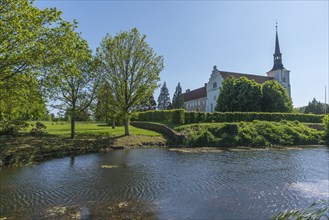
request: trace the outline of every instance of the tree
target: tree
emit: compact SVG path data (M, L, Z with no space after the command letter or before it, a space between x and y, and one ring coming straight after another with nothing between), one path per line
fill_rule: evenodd
M271 81L266 81L262 86L262 91L263 95L262 102L262 110L266 112L292 112L293 108L292 102L287 93L287 91L278 81L274 80L269 80Z
M112 128L115 129L115 119L120 116L120 115L114 100L114 94L108 82L105 82L100 85L98 90L97 93L97 102L95 116L100 119L105 119L106 124L108 125L110 124L110 120L108 119L111 119L112 123Z
M148 97L147 97L141 101L141 104L139 110L140 111L155 110L157 105L156 101L155 100L153 95L152 95Z
M105 78L114 94L114 103L117 107L125 121L125 135L129 135L129 120L133 109L138 109L142 100L146 97L150 96L158 86L159 75L164 66L163 65L163 58L157 55L150 46L146 43L146 35L141 35L138 30L135 28L129 31L124 31L113 37L108 34L103 39L99 48L97 48L97 55L102 64L101 65L100 72L104 73Z
M0 51L0 89L7 88L15 84L14 77L19 75L34 74L38 74L39 69L60 61L62 51L71 47L67 40L71 35L72 31L76 26L76 22L73 24L62 20L60 11L55 8L47 8L43 10L32 6L32 2L25 0L3 0L0 4L0 40L1 44Z
M158 99L158 109L160 110L164 110L169 109L167 108L171 106L171 105L169 93L169 91L166 86L166 82L164 82L162 87L161 88L160 93Z
M40 91L39 86L37 79L33 76L29 75L22 75L11 78L17 80L15 84L8 88L4 90L0 91L0 119L6 123L17 120L29 120L37 119L41 118L44 114L46 110L45 100L42 95Z
M319 101L317 101L314 97L313 100L310 102L308 104L305 108L304 114L305 113L321 114L325 114L324 113L325 104L324 104ZM328 108L327 111L328 113Z
M96 73L97 60L92 58L91 52L86 41L81 38L79 34L75 33L71 35L70 41L74 46L74 50L65 50L62 54L62 59L66 62L54 65L47 69L47 77L45 81L47 84L48 91L50 92L50 97L53 101L60 102L59 104L54 104L51 106L63 111L68 111L69 115L71 118L71 138L75 139L75 123L77 116L87 110L95 98L96 90L98 86L101 76L100 74Z
M31 115L31 111L34 110L33 117L39 112L38 114L45 109L45 100L40 89L40 70L56 63L63 63L62 56L62 51L71 50L72 46L70 39L73 29L76 28L76 21L72 24L61 19L61 12L54 8L40 9L32 6L33 1L23 0L2 0L0 4L0 103L0 120L13 120L26 118L26 114Z
M184 108L184 99L182 93L182 89L180 84L179 82L176 88L175 92L173 96L172 103L172 107L173 109L177 109Z
M237 78L229 77L223 81L222 86L220 89L219 95L216 106L215 110L225 112L231 111L230 112L234 111L243 112L256 112L261 110L261 101L262 99L261 86L254 81L255 80L250 80L245 77Z

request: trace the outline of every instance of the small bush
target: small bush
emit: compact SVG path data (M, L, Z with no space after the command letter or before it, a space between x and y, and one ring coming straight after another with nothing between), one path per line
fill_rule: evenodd
M2 131L1 129L0 134L5 135L15 135L17 134L19 130L23 130L28 128L30 124L24 121L18 120L10 120L8 121L3 121L2 127Z
M36 123L35 127L31 129L30 134L36 136L38 136L42 135L47 134L46 129L48 127L41 122L36 122Z

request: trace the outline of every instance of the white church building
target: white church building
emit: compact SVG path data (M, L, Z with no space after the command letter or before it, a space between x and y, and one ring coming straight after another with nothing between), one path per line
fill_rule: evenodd
M221 85L224 80L229 77L233 77L237 78L241 77L245 77L258 83L261 84L269 80L276 80L286 89L289 96L291 99L290 73L290 71L284 68L282 62L282 55L280 51L277 27L276 28L276 39L275 44L274 63L273 68L267 72L267 76L258 75L242 73L230 72L218 70L216 66L214 66L208 82L209 83L205 83L203 87L193 90L187 90L183 93L185 109L189 111L195 111L214 112Z

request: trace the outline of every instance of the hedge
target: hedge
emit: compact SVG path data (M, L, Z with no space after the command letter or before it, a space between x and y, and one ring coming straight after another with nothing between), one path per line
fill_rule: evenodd
M139 121L145 121L166 123L183 124L201 123L214 122L241 122L239 121L251 122L255 120L264 121L275 121L277 122L285 120L288 121L297 121L305 123L322 123L324 115L307 114L297 113L280 113L258 112L216 112L212 113L200 112L186 111L183 109L179 109L177 110L164 110L160 111L156 110L140 112L135 115L132 120Z

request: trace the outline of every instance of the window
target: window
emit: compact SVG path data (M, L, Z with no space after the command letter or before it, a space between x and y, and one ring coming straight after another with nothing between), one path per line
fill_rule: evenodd
M217 88L217 82L214 82L213 84L213 88Z
M216 100L216 98L218 97L214 96L214 100Z
M282 81L285 82L286 82L285 77L283 77Z

